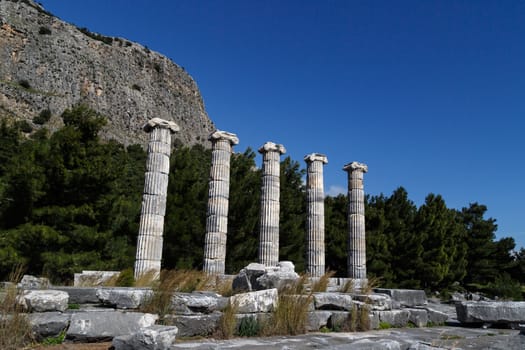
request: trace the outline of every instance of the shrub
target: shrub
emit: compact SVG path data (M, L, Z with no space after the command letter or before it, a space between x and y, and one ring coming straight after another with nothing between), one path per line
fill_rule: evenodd
M39 29L39 34L44 35L50 35L52 33L50 28L43 26L42 25Z
M51 117L51 112L50 110L46 108L41 111L37 117L36 115L33 119L33 121L35 124L42 125L49 121Z
M133 89L137 91L141 91L142 90L141 86L140 86L137 84L133 84L132 86L132 90Z
M20 86L25 89L27 89L27 90L31 88L31 86L27 79L22 79L18 81L19 86Z
M239 324L238 335L242 337L250 337L257 336L261 330L260 324L259 323L256 318L257 317L253 317L247 316L249 317L244 317L240 320Z
M16 123L17 128L21 131L25 133L30 133L33 129L33 127L25 120L21 120Z
M115 282L116 286L125 287L132 287L134 284L134 280L133 269L129 268L128 269L122 270L118 276L118 277Z

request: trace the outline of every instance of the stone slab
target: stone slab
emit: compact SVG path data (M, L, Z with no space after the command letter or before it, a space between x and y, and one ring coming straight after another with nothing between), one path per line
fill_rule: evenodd
M96 294L98 289L95 287L74 287L58 286L54 286L50 289L59 290L68 293L69 297L69 304L96 304L100 303L100 301Z
M18 303L31 312L39 312L60 311L62 312L66 310L68 306L69 296L66 292L54 290L24 290L21 295L17 297Z
M235 305L236 305L238 313L246 313L269 312L273 311L277 307L278 299L278 294L277 289L269 289L265 290L257 291L240 294L235 295L230 298L230 302Z
M37 340L41 340L48 337L58 336L60 333L68 328L71 316L70 314L58 312L43 312L41 313L31 313L27 315L27 316L32 327L33 334Z
M219 312L214 312L214 313L202 315L167 315L164 320L165 320L166 324L176 326L178 329L178 337L208 336L213 333L218 327L218 323L223 315Z
M112 306L118 309L137 309L152 296L153 292L150 288L140 288L118 287L109 287L105 288L101 288L97 289L96 294L102 304Z
M71 319L69 328L66 334L66 338L70 340L87 342L104 341L110 340L117 336L133 334L143 328L152 326L159 317L152 314L133 312L123 312L117 311L115 312L80 312L71 314Z
M373 292L377 293L389 295L393 301L399 302L400 306L408 307L421 306L427 304L427 298L425 292L422 290L400 289L393 289L375 288Z
M173 326L154 325L146 328L141 329L137 332L131 335L118 336L113 339L112 344L114 350L169 350L175 342L178 331L177 327Z
M493 301L491 302L483 301L477 302L461 302L456 305L457 319L462 323L525 323L525 302L501 302Z

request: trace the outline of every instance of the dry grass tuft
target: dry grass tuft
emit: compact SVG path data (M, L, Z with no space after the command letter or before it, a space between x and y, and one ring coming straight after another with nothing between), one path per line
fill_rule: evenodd
M373 293L373 289L377 288L381 285L382 281L382 277L372 276L371 277L367 278L366 282L362 287L362 293L365 294L369 294Z
M12 283L3 290L4 296L0 304L0 349L7 350L13 350L20 349L32 343L33 339L32 332L32 328L20 305L18 305L17 298L20 294L15 285L23 278L24 266L17 266L12 271L9 279Z
M136 287L153 287L158 281L158 277L159 277L156 271L152 270L142 274L136 279L135 278L134 285Z
M350 279L338 290L343 293L355 293L356 289L354 280Z
M221 317L219 321L217 330L216 331L215 337L222 339L228 339L232 338L235 334L237 326L237 322L236 315L238 310L238 306L234 303L230 302L228 306L224 309Z
M232 283L232 279L228 278L221 278L220 276L216 276L215 286L214 284L213 289L213 290L217 292L219 294L225 297L229 297L233 295Z
M311 292L326 292L331 278L335 275L335 271L327 271L325 274L313 282L312 283L311 288Z
M308 311L313 298L312 293L305 294L308 281L308 275L301 275L299 279L294 283L284 288L279 291L278 304L276 308L272 313L270 321L262 325L261 334L265 336L276 335L294 335L306 333L307 329L307 323Z
M369 309L367 305L363 304L359 305L353 303L352 309L349 313L348 317L342 327L342 331L347 332L366 331L370 330L370 324Z
M154 274L144 275L141 276L141 284L150 281L146 285L151 286L153 293L148 299L144 301L140 311L151 313L155 313L159 315L160 322L163 322L164 316L171 313L172 305L172 297L175 292L192 292L196 290L203 290L208 288L212 283L214 276L208 275L205 272L193 270L162 270L159 279L153 279Z

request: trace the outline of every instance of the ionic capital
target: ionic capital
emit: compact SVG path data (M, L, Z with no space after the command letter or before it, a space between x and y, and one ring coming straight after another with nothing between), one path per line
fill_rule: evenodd
M348 164L346 164L343 168L343 170L349 172L356 171L360 171L364 173L365 173L368 171L368 167L366 164L357 162L352 162Z
M321 161L323 164L327 164L328 162L327 156L323 154L317 153L312 153L305 156L304 159L305 162L310 163L317 161Z
M284 146L280 144L276 144L272 142L266 142L266 143L258 149L259 153L275 152L279 152L281 155L287 152Z
M152 118L143 126L143 130L148 133L152 131L154 129L158 127L158 128L162 128L169 129L171 133L174 133L179 131L180 129L178 125L174 122L173 121L169 121L159 118Z
M214 141L221 140L225 140L229 141L231 145L236 145L240 142L236 134L227 132L226 131L216 130L215 132L211 133L208 139L213 142Z

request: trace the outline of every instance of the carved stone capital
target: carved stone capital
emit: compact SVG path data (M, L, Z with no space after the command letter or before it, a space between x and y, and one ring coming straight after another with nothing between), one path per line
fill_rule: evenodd
M179 131L180 129L178 125L174 122L165 120L160 118L152 118L143 126L143 130L148 133L152 131L153 129L158 127L161 128L169 129L171 133L174 133Z
M346 164L343 168L343 170L348 172L355 171L361 171L365 174L368 170L368 166L366 164L357 162L355 162L355 161L348 164Z
M323 154L317 153L313 153L309 154L304 157L304 161L308 163L311 163L315 161L320 161L324 164L327 164L328 162L327 156Z
M218 140L225 140L229 141L232 145L236 145L240 142L236 134L227 132L226 131L216 130L215 132L211 133L208 139L213 142L213 141Z
M287 152L284 146L280 144L276 144L272 142L266 142L266 143L258 149L259 153L275 152L279 152L281 155Z

